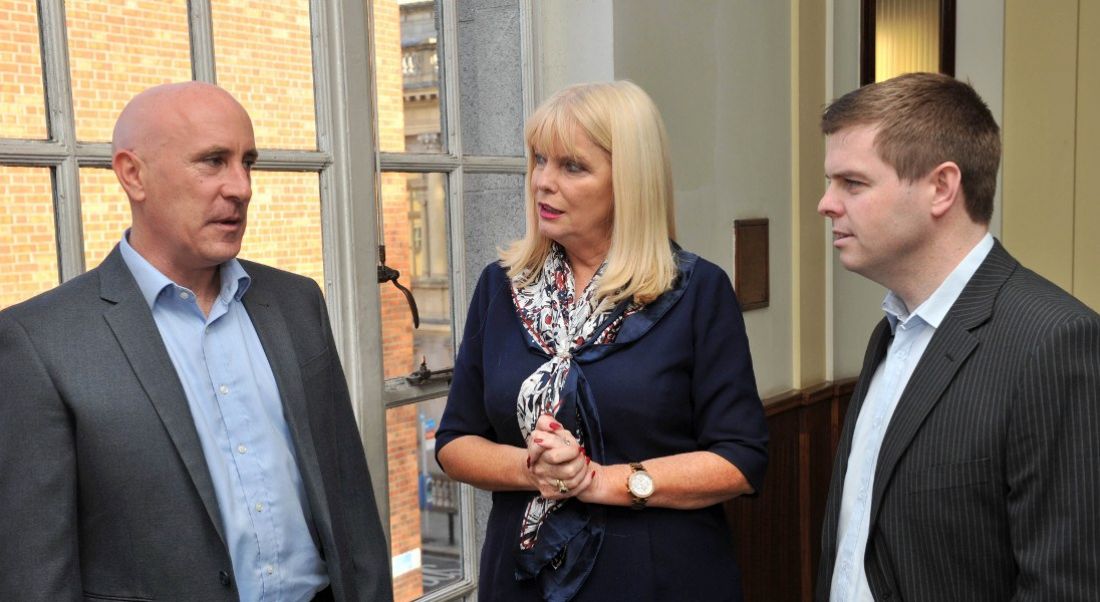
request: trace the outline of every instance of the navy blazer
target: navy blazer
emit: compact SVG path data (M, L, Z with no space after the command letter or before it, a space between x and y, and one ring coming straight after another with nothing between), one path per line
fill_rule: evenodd
M681 275L674 289L623 321L614 343L575 354L594 396L603 436L606 463L616 464L700 450L712 451L737 466L757 492L761 488L767 460L767 428L756 386L741 312L727 274L715 265L682 250L678 253ZM721 504L697 510L606 508L606 533L594 568L574 600L741 600L740 578ZM549 357L532 342L516 313L506 272L496 262L484 269L472 299L448 404L436 435L437 451L459 436L476 435L501 444L525 446L515 414L519 385ZM541 600L535 581L516 581L516 553L522 512L535 492L495 492L481 559L479 600Z
M219 510L188 403L148 306L116 247L100 266L44 294L0 312L0 545L0 600L154 599L237 600L235 580L223 537ZM392 598L388 554L359 435L320 289L309 279L242 260L253 281L243 300L275 375L311 510L311 534L325 559L336 600L379 600Z

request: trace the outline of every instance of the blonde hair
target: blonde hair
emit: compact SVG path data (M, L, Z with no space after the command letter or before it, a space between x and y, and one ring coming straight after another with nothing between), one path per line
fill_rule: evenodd
M527 151L526 200L526 235L500 251L501 263L512 278L520 277L523 286L537 279L553 242L540 233L532 177L535 155L557 147L575 156L574 135L582 133L611 156L613 199L611 243L606 260L607 264L596 293L597 299L614 304L630 298L643 303L651 301L672 287L678 271L669 240L675 237L673 190L666 131L656 106L642 89L628 80L605 83L579 84L563 89L544 102L529 119L525 128Z

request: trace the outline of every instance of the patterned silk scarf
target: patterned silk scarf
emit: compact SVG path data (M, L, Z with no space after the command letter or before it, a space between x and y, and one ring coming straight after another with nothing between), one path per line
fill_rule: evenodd
M525 440L534 431L538 418L545 413L551 414L576 436L578 445L586 446L589 455L598 462L604 461L602 436L593 397L575 356L578 351L613 342L623 319L638 308L623 303L613 308L597 302L594 295L606 264L599 268L579 298L575 295L573 275L561 247L555 244L546 259L540 277L523 288L517 286L519 277L512 280L513 299L518 316L534 343L549 358L522 383L517 400L517 420ZM520 529L517 579L538 578L545 600L568 601L576 594L594 565L603 538L603 513L601 508L570 499L557 501L536 496L528 503Z

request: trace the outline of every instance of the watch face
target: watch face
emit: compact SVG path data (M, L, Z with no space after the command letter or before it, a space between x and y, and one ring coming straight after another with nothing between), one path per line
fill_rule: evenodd
M654 484L651 476L646 472L636 471L630 475L628 482L628 486L632 494L640 498L648 498L654 492Z

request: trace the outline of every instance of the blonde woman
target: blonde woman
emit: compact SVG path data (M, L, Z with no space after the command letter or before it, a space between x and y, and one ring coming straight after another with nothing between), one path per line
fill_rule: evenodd
M651 99L632 82L616 82L568 87L547 100L528 121L527 233L483 271L472 300L448 404L436 436L438 461L451 477L494 493L480 568L479 600L741 600L740 580L720 502L759 490L765 470L767 433L738 302L724 271L674 244L673 192L664 125Z

